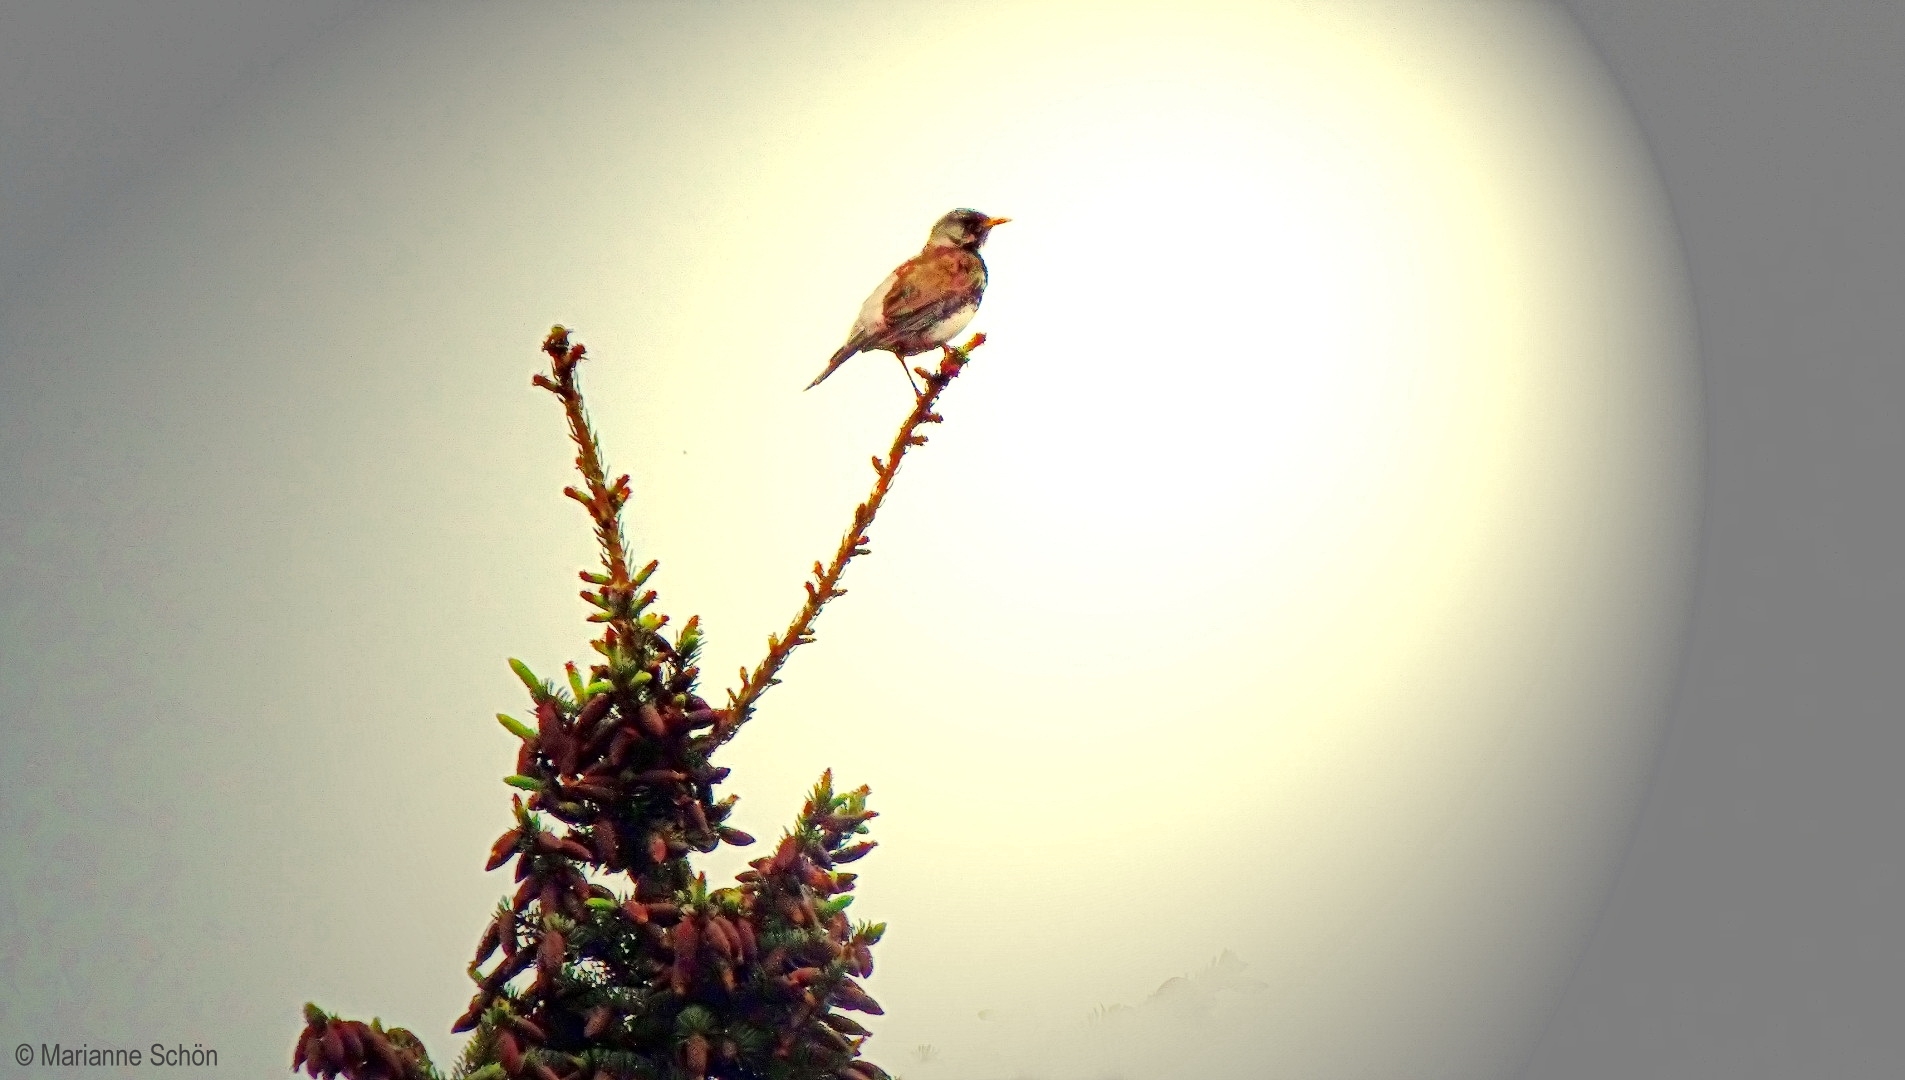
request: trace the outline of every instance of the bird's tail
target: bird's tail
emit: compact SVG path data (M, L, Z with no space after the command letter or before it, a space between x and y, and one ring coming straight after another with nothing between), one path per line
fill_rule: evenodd
M831 357L823 371L804 389L810 390L826 379L849 358L860 351L860 344L856 341L850 341L844 345Z

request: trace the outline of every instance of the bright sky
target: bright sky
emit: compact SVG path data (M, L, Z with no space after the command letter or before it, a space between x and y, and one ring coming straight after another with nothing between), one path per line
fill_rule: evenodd
M908 400L890 358L862 358L803 395L870 289L954 205L1011 217L986 248L993 284L976 323L991 339L943 403L947 423L907 462L865 558L729 756L742 829L772 838L822 768L872 788L880 850L862 864L860 912L892 924L871 989L887 1007L869 1056L911 1079L1182 1077L1486 1075L1516 1055L1584 930L1659 715L1689 544L1696 421L1676 265L1645 160L1582 49L1534 6L1453 3L732 5L401 7L362 21L293 66L71 266L36 332L71 363L45 375L46 415L77 419L73 444L151 500L134 520L165 626L187 626L136 699L188 702L201 677L276 687L260 715L212 713L221 767L250 780L248 817L193 823L179 872L287 881L279 864L233 864L215 841L269 827L318 865L357 857L342 836L371 824L426 862L393 861L381 900L337 882L290 890L282 913L233 908L227 933L289 942L247 998L321 999L416 1027L442 1061L468 986L458 971L500 884L473 873L502 819L510 745L488 717L519 706L504 656L550 671L586 652L574 571L592 558L585 522L559 494L568 455L554 405L526 388L542 332L562 321L592 350L584 382L612 466L635 473L637 550L661 560L662 609L707 625L710 698L792 615L807 564L830 552ZM1136 1003L1232 949L1263 989L1220 993L1208 1017L1089 1028L1094 1006ZM140 729L127 745L203 762L207 735ZM374 738L392 764L322 756L351 733Z

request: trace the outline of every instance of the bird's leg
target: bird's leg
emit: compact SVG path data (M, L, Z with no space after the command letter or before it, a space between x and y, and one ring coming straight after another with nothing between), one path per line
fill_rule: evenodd
M906 358L896 351L894 354L902 369L909 381L917 397L924 393L906 362Z

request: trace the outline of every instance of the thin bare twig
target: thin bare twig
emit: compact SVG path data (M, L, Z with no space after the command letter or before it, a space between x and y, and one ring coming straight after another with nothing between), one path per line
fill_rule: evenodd
M830 600L846 593L838 584L850 559L869 551L868 530L888 492L907 449L925 443L928 437L917 430L924 425L943 421L934 408L939 397L968 361L971 352L986 341L984 334L975 334L961 347L944 346L944 356L936 371L916 370L926 378L926 390L917 396L883 460L877 456L871 459L877 477L869 495L857 508L830 565L813 564L813 579L805 583L806 600L784 633L768 637L768 652L751 673L743 666L738 689L729 691L728 706L720 712L712 733L715 746L724 743L748 720L759 697L780 681L776 676L796 647L814 641L812 629L822 607Z

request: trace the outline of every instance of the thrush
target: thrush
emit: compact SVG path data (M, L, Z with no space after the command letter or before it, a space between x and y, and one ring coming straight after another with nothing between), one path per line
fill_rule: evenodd
M845 342L806 390L818 385L852 356L862 352L891 351L917 393L921 390L905 363L906 358L942 346L960 332L976 315L987 281L987 269L978 252L992 228L1010 219L989 217L974 209L951 210L935 223L921 252L895 269L867 298Z

